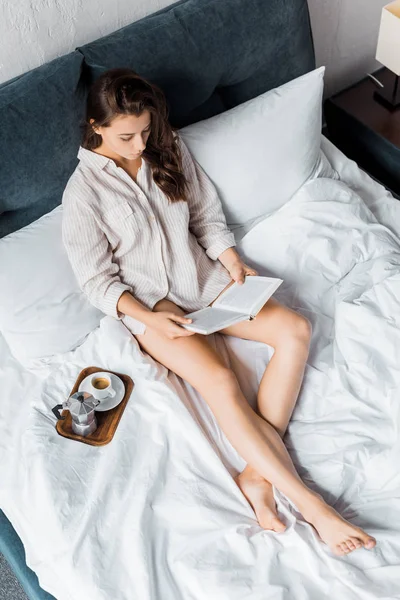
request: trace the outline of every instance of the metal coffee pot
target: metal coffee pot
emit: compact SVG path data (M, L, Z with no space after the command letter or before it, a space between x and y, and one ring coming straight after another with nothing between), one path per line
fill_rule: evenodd
M58 419L65 419L65 417L60 414L60 410L69 409L72 419L72 429L77 435L86 436L94 432L97 428L97 423L95 415L95 408L100 404L100 400L96 400L92 395L87 392L76 392L61 404L59 404L52 408L53 412Z

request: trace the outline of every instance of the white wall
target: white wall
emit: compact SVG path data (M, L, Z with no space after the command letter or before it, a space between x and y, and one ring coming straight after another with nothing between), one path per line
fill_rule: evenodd
M317 65L326 65L325 83L326 81L325 98L333 93L362 78L366 72L371 72L382 66L375 59L375 54L382 8L391 0L308 0L312 26Z
M73 50L78 46L94 40L175 2L177 0L0 0L0 83Z
M146 15L171 4L176 0L0 0L0 83L68 52L80 45L90 42ZM373 70L381 66L374 60L381 10L388 0L308 0L309 4L318 66L326 65L326 88L325 97L362 77L366 71Z

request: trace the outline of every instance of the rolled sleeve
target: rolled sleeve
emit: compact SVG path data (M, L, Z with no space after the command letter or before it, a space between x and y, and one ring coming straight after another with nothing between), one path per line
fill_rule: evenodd
M190 217L189 228L196 237L200 245L204 247L208 256L213 260L217 260L221 253L230 247L236 246L234 235L227 226L220 198L214 185L202 168L193 157L181 137L177 134L176 138L181 150L183 165L183 170L189 185L188 200Z
M112 252L107 239L98 222L92 209L88 204L77 199L63 197L62 237L66 252L79 285L90 302L104 313L118 319L122 318L117 309L118 300L124 291L131 291L131 287L121 282L118 275L119 267L113 260Z
M123 316L123 314L118 312L117 308L118 302L121 296L125 291L129 291L131 290L130 286L117 281L113 281L108 287L103 295L103 299L101 303L102 307L101 310L106 314L112 316L117 319L121 319Z

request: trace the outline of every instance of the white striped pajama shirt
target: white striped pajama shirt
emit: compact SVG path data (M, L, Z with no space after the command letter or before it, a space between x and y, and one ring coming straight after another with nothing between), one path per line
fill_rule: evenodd
M228 229L220 200L214 185L190 153L181 137L177 135L183 158L183 171L189 182L188 201L170 202L167 197L153 181L151 169L144 157L135 181L111 159L79 146L78 156L80 161L67 183L62 199L63 209L62 235L66 251L79 284L91 303L105 313L123 321L133 334L143 334L147 326L140 321L117 311L117 303L122 293L127 290L144 305L151 310L158 301L164 298L169 299L188 312L206 307L231 280L229 273L217 258L227 249L236 245L233 233Z

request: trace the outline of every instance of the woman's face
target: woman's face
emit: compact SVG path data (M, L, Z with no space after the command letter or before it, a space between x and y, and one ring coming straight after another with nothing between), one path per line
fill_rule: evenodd
M113 119L110 125L106 127L100 127L94 128L95 132L102 136L102 140L101 149L106 152L115 154L128 160L134 160L139 158L146 146L147 140L150 134L151 122L151 116L149 111L145 110L140 116L128 115L119 115ZM90 124L95 120L91 119Z

